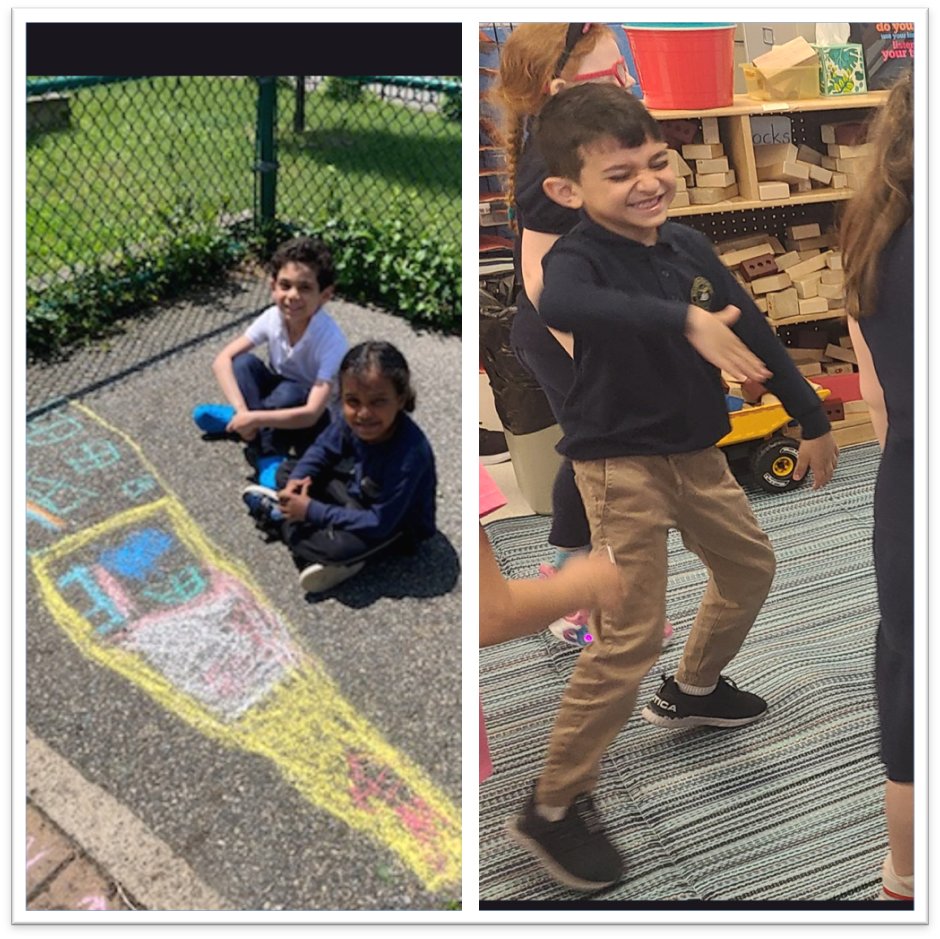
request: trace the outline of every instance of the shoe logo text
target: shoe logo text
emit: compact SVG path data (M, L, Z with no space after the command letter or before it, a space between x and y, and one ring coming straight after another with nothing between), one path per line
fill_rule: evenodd
M676 712L676 706L659 697L658 695L654 694L653 696L653 700L656 705L662 709L668 711Z

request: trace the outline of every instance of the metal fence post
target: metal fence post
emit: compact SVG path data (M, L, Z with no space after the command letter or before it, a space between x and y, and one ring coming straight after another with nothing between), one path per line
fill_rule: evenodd
M276 190L277 170L275 133L277 82L276 76L263 76L258 78L258 100L256 138L256 190L260 195L256 206L255 221L256 228L270 237L273 231L276 214Z

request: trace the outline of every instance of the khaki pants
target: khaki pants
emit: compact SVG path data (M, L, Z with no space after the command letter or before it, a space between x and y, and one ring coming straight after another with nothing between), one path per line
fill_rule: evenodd
M666 609L667 537L669 528L679 529L685 546L701 558L710 576L675 679L695 686L710 687L740 648L770 589L775 569L774 553L766 535L758 526L745 495L733 477L722 452L714 447L703 451L665 456L641 456L575 462L575 473L590 524L594 551L606 552L609 545L620 570L624 591L623 607L592 618L594 641L581 652L552 731L546 765L537 787L537 802L551 806L567 806L577 795L594 789L602 754L631 715L640 683L660 655Z

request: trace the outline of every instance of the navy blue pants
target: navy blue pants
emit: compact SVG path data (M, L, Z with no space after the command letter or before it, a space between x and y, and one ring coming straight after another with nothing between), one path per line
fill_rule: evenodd
M233 370L240 390L249 410L270 410L299 407L306 403L310 392L310 386L281 376L271 371L263 361L251 353L243 353L233 359ZM315 426L296 429L262 428L251 445L255 456L286 455L293 450L299 457L330 422L329 411L325 411Z
M511 342L514 353L521 364L533 374L545 394L556 420L561 412L561 406L570 389L574 379L573 363L565 350L554 337L524 295L520 295L517 311L511 327ZM570 460L564 459L555 480L552 493L552 525L548 541L555 548L570 549L581 548L590 544L590 531L581 496L575 482L573 467Z

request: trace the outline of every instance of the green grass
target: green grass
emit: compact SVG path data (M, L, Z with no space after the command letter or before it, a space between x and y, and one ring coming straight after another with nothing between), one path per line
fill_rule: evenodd
M174 218L211 219L253 210L257 84L249 78L188 77L152 79L71 91L71 128L42 134L28 143L27 180L28 276L32 278L84 263L91 264L128 246L141 246L174 228ZM293 90L279 89L277 213L281 220L305 222L348 207L369 211L379 218L405 191L413 208L415 231L435 233L450 242L460 243L460 125L437 114L422 114L372 97L353 105L330 101L321 91L307 94L304 132L293 132Z

